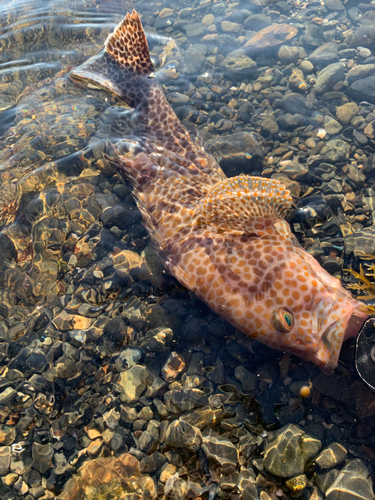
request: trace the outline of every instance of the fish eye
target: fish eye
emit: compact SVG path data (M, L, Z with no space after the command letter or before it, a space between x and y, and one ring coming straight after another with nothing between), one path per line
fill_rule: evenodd
M294 325L294 320L293 315L289 311L284 308L279 308L272 313L271 318L271 324L274 329L282 333L287 333L291 331Z

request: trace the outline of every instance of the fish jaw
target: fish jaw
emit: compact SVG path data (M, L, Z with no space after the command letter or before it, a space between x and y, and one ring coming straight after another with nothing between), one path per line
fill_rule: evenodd
M316 350L296 354L305 359L313 362L320 368L322 372L328 375L332 373L337 366L342 345L344 341L351 337L356 336L366 320L369 316L360 310L361 304L353 299L344 297L339 297L334 302L322 322L322 330L317 335L319 339ZM325 299L325 306L327 309L327 302Z

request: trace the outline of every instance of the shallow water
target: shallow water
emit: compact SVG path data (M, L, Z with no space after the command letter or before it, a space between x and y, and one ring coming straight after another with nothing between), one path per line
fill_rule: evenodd
M355 372L353 350L346 348L345 366L340 365L331 377L324 376L314 365L247 339L165 272L153 249L128 185L116 175L103 153L133 125L130 111L117 98L99 89L80 89L66 78L69 71L100 51L107 36L126 13L136 7L144 24L157 77L178 117L193 134L198 134L228 176L244 173L278 178L290 188L297 210L290 213L291 227L303 246L330 272L370 305L374 299L374 246L375 172L373 164L375 111L371 77L375 74L375 9L370 2L330 0L323 1L180 2L44 1L3 1L0 6L0 337L0 498L76 498L65 485L81 466L97 459L129 453L139 461L141 473L152 477L129 479L127 466L116 475L107 461L93 473L98 490L87 492L85 498L123 498L124 492L143 490L145 497L190 498L324 498L328 488L358 488L363 498L370 498L375 451L374 429L375 397ZM291 424L297 425L310 444L298 467L298 457L286 453L284 441L274 453L292 468L283 472L265 460L277 430ZM322 449L339 442L327 467L318 459L319 445ZM262 29L275 24L288 26L283 32L251 39ZM300 447L299 431L292 427L292 449ZM374 380L371 358L366 358L365 376ZM323 81L319 72L329 66L331 77ZM285 480L303 475L297 486ZM356 477L362 477L360 486L353 486ZM309 396L301 397L301 386Z

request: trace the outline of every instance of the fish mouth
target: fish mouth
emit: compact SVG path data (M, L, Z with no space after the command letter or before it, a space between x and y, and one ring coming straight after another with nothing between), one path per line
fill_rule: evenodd
M349 338L357 335L365 322L368 318L368 315L361 311L361 304L352 299L341 299L335 301L330 309L326 314L326 318L331 318L330 325L322 332L316 355L316 363L325 374L331 374L337 366L340 354L342 343Z

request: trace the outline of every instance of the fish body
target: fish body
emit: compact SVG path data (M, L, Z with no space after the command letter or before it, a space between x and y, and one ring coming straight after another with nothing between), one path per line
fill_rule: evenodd
M156 79L152 77L153 69L144 32L138 14L134 11L125 17L106 41L104 52L71 72L70 78L77 83L102 87L117 95L133 108L131 133L128 124L124 124L124 137L114 147L117 153L114 166L131 184L147 230L168 271L222 317L244 333L274 348L293 353L316 364L328 374L336 367L342 343L348 337L356 334L367 317L358 302L299 245L284 217L292 202L289 191L277 180L242 175L228 179L216 162L179 122Z

